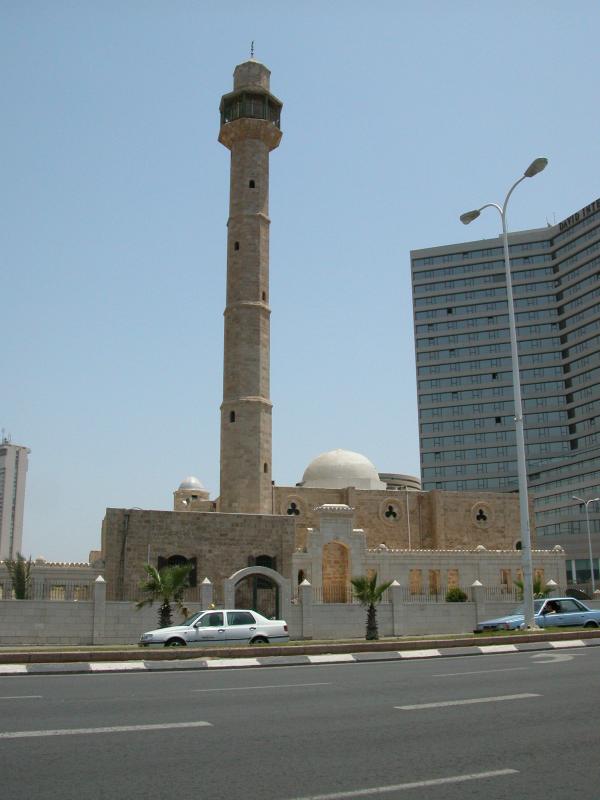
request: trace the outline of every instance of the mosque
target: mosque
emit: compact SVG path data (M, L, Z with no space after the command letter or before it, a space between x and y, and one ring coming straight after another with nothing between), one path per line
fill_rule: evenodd
M520 572L518 495L509 493L421 491L418 478L399 474L380 474L367 457L347 450L334 450L315 457L295 486L279 486L272 480L272 405L269 394L270 365L269 246L269 157L281 140L281 102L270 90L270 70L253 59L235 67L233 90L221 97L219 142L231 151L229 217L227 231L227 276L224 333L223 401L221 407L220 495L212 500L198 478L188 476L174 492L173 511L108 508L103 522L101 560L109 599L132 599L146 561L157 566L187 562L192 564L190 593L211 582L214 602L281 612L281 597L293 598L296 586L308 580L320 602L349 602L351 577L376 570L382 580L395 579L415 594L484 579L488 585L509 586ZM547 553L534 552L534 567L543 573ZM532 539L535 543L534 520L531 516Z

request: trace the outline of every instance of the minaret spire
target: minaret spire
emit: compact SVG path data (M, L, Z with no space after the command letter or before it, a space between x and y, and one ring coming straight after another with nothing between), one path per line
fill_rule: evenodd
M278 146L282 135L279 126L282 103L270 93L270 71L257 61L251 60L237 66L234 72L234 90L222 97L219 141L231 150L230 201L227 240L227 295L224 316L224 353L223 402L221 406L221 470L219 511L223 512L272 513L271 464L272 444L269 378L270 340L269 275L269 153Z

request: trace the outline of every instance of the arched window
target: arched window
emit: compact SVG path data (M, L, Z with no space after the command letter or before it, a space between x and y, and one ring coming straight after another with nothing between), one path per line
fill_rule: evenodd
M255 565L275 570L277 569L276 557L263 554L256 557L255 561ZM268 579L257 575L257 588L269 588L272 582Z
M255 561L255 565L264 567L276 570L276 557L264 554L256 557Z
M157 569L160 571L163 567L180 566L188 564L193 565L189 575L189 586L193 588L197 586L197 558L195 557L188 559L184 556L179 554L175 554L168 557L159 556L157 560Z

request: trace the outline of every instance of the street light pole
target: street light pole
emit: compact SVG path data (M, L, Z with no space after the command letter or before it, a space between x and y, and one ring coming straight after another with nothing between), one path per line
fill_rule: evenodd
M586 500L576 496L571 497L584 505L585 509L587 530L588 542L589 559L591 575L592 595L595 593L595 588L594 567L592 551L591 535L588 508L589 503L600 501L600 497L591 498Z
M533 574L529 512L526 457L517 340L512 283L506 214L508 202L515 188L526 178L533 177L544 169L548 162L546 158L537 158L529 166L522 176L510 187L503 204L489 203L461 215L460 220L466 225L478 217L483 209L493 207L499 212L502 222L504 259L505 266L511 353L515 421L521 536L521 560L523 576L524 620L525 628L535 628L533 593Z

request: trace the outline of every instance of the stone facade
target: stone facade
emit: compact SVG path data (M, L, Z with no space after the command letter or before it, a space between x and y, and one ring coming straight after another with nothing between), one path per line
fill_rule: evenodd
M308 579L322 602L348 602L350 598L350 579L355 576L376 573L381 581L395 580L412 596L445 593L450 586L470 587L476 579L486 586L504 591L512 591L515 579L521 579L521 551L491 540L484 544L426 549L408 549L404 546L369 545L365 530L354 528L354 510L343 504L326 504L314 510L316 526L307 530L306 546L296 549L293 556L293 571L297 584ZM546 581L551 579L561 586L566 585L565 557L561 547L553 550L533 551L534 572Z
M197 582L208 576L214 587L216 602L222 602L223 581L236 572L265 555L274 560L278 573L291 579L292 557L294 546L294 521L288 517L264 515L129 510L123 509L107 509L102 528L102 547L108 599L127 599L143 577L143 563L151 563L158 567L159 559L180 556L194 562Z
M353 508L356 527L364 530L368 549L384 544L391 549L467 549L482 545L489 549L514 549L519 537L520 524L518 495L502 493L465 493L437 491L425 492L388 490L382 491L351 489L318 489L297 487L273 487L273 513L292 516L296 519L296 548L306 548L308 530L318 524L318 508L324 504L344 504ZM532 545L535 545L535 527L531 515Z

